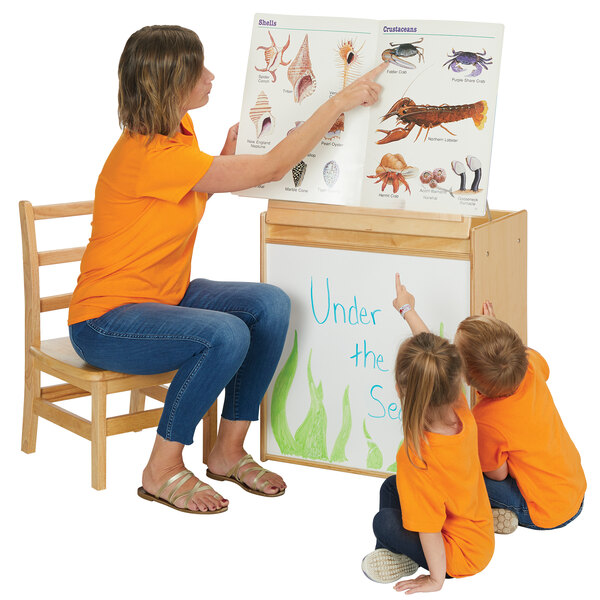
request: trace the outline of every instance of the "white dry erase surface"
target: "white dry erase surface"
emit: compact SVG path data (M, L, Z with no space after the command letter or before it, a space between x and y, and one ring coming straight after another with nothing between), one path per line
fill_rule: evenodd
M394 384L394 363L399 344L411 335L409 328L392 306L395 272L402 273L403 280L418 299L419 312L431 330L452 340L458 323L470 312L470 261L283 245L266 243L266 280L285 289L291 299L292 311L287 339L263 409L266 422L263 439L266 457L375 474L395 471L396 454L402 439L401 411Z
M465 215L484 215L489 181L493 132L503 34L503 25L463 22L421 21L375 21L354 19L258 14L254 20L237 146L237 153L264 154L312 115L323 102L385 59L390 65L376 80L384 87L379 100L372 108L357 108L341 116L314 149L281 180L245 190L242 195L275 199Z

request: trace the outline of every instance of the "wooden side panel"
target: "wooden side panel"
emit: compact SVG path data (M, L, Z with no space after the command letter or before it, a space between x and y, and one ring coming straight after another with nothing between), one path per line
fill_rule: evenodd
M519 211L478 226L472 230L472 241L471 314L480 314L483 301L488 300L493 302L496 316L510 324L519 334L526 344L527 341L527 211Z

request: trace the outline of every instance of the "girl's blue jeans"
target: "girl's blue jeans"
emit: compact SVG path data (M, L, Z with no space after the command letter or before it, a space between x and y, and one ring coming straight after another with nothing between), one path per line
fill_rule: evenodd
M484 475L484 480L492 508L504 508L513 511L517 516L519 525L527 528L539 530L544 529L555 529L563 527L575 519L580 514L583 507L583 502L575 515L563 523L553 528L542 528L535 525L531 519L526 501L519 489L516 480L509 475L502 481L497 481L489 478Z
M100 368L131 374L151 374L177 370L168 391L157 433L167 440L191 445L196 426L224 388L226 392L222 415L226 420L258 420L258 408L277 366L287 333L290 311L290 300L284 292L275 286L259 283L218 282L203 279L192 280L179 306L153 303L126 304L111 310L100 317L70 325L70 337L75 351L87 362Z
M421 567L428 570L428 567L418 532L407 530L402 524L402 512L395 475L386 479L380 488L380 508L373 521L373 529L376 539L376 549L385 548L394 553L406 555L414 561ZM445 578L452 578L447 574Z

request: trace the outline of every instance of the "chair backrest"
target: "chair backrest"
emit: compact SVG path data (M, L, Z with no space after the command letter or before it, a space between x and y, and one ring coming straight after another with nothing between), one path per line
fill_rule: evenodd
M38 252L36 236L35 221L43 219L49 219L92 214L93 210L93 201L34 206L29 201L20 201L19 206L22 238L24 279L25 311L25 348L27 353L30 346L40 347L40 312L52 311L68 307L73 293L68 293L44 297L40 297L40 283L39 270L41 266L52 265L80 261L86 247L67 248Z

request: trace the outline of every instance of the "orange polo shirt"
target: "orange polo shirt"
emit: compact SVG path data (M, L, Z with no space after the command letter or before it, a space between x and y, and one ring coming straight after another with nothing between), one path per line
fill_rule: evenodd
M505 398L491 399L478 395L478 402L473 410L479 432L479 453L483 472L496 470L507 462L509 474L514 478L527 504L532 521L537 526L547 528L558 526L574 516L581 505L586 488L586 481L579 454L563 424L546 383L549 376L549 368L543 357L534 350L528 349L529 363L526 375L515 393Z
M156 302L175 305L181 301L189 284L192 253L198 225L204 212L207 194L194 192L190 190L208 170L214 158L199 150L191 118L186 114L181 123L181 130L171 138L158 134L148 145L146 136L124 132L110 154L99 177L96 188L91 237L81 262L81 270L69 309L68 323L72 324L100 316L114 308L127 303Z
M403 443L397 454L397 482L404 527L409 530L424 533L441 532L445 546L447 573L453 577L463 577L475 574L483 570L491 559L494 549L493 517L481 470L477 450L477 427L463 395L455 411L463 426L459 434L447 435L425 432L426 443L422 444L422 454L426 468L411 451L411 458L416 467L410 462Z

